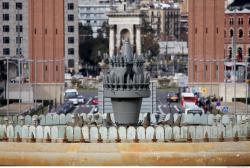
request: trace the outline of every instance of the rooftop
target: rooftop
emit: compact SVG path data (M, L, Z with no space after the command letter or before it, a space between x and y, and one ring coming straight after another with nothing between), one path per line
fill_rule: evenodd
M229 10L233 10L237 8L237 9L241 9L242 10L248 8L246 9L250 9L250 1L248 0L234 0L234 2L229 5L228 8Z

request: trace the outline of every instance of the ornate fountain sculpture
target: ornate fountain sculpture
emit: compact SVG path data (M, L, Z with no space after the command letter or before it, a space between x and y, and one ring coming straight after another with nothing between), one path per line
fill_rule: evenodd
M142 98L150 97L150 87L149 89L150 81L150 77L148 73L144 73L144 60L142 56L133 55L132 48L128 41L129 40L125 40L122 47L121 54L116 55L109 59L109 70L104 76L103 84L104 92L104 97L111 98L112 106L114 114L116 124L121 125L127 124L128 125L137 125L142 102Z

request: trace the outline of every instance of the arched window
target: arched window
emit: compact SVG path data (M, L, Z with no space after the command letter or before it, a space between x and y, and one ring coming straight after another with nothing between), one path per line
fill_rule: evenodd
M239 35L238 33L239 38L243 38L243 30L241 29L239 29Z
M233 29L230 29L230 37L233 37L234 33Z
M248 55L250 58L250 48L248 48Z
M240 62L241 62L243 57L242 52L242 48L240 46L237 51L237 61Z
M228 56L231 61L232 58L232 47L229 47L229 55Z
M224 30L224 38L226 38L227 34L226 30Z

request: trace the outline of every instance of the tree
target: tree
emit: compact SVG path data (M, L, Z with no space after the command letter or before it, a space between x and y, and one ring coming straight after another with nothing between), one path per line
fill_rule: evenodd
M149 58L151 59L152 57L156 57L159 53L159 47L160 49L158 42L155 37L155 31L151 26L148 21L145 20L145 17L142 22L142 48L144 53L147 53L149 50L150 52Z

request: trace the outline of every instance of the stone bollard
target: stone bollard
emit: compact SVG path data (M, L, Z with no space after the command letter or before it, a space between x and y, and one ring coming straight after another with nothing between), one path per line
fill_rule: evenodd
M25 120L24 116L20 115L22 116L19 116L20 124L21 126L25 125Z
M222 119L221 115L218 115L216 119L216 124L219 125L221 124L221 117Z
M234 124L234 116L232 114L229 118L229 124L232 125Z
M9 119L6 115L4 118L4 124L7 125L8 125L9 121Z
M213 118L213 124L211 125L216 126L217 124L217 117L215 115Z
M8 123L8 125L13 125L13 121L11 120L9 120Z
M33 118L32 119L32 125L37 126L38 124L38 119L39 118L35 117Z
M206 131L205 136L203 140L205 141L203 142L209 142L208 133Z
M76 119L75 115L73 114L70 116L72 117L72 121L73 125L75 125Z

